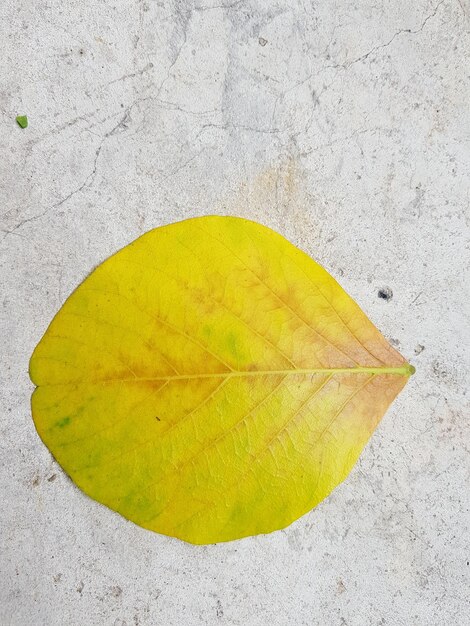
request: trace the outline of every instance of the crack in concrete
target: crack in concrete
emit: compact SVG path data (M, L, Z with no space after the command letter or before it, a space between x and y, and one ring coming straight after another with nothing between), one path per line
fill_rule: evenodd
M17 230L26 224L39 219L43 217L53 210L57 209L85 188L90 186L93 182L97 171L99 156L106 141L121 129L126 129L130 114L133 108L142 102L151 100L158 102L160 94L164 86L171 76L171 72L180 57L187 40L187 29L184 27L184 33L183 40L176 53L174 58L169 67L165 77L158 88L156 95L139 98L126 108L123 115L117 124L103 136L95 152L94 160L92 170L81 184L59 201L49 207L41 213L31 217L22 220L10 230L1 229L1 232L5 233L2 242L9 234L16 234ZM153 64L150 63L142 69L132 74L126 75L115 81L111 81L108 85L121 80L143 74L153 68ZM80 116L60 127L59 131L72 125L85 117ZM187 163L184 163L178 170L184 168ZM176 171L168 175L170 176L175 175Z
M176 54L174 59L171 63L168 69L167 74L157 91L156 96L154 96L154 99L158 99L162 90L164 86L171 76L171 71L178 61L181 55L183 49L187 41L187 30L185 27L183 41L179 47Z
M154 66L153 62L149 62L145 67L132 73L129 73L122 76L107 83L103 86L103 90L111 85L128 79L137 77L142 75L150 71Z
M419 28L415 29L401 29L394 33L392 37L385 43L377 45L372 48L367 52L349 62L325 66L316 73L312 73L292 86L281 92L275 98L271 115L271 127L275 123L278 105L287 94L316 78L327 70L337 70L335 75L328 85L325 86L318 95L314 92L314 101L318 104L320 97L337 79L339 70L346 70L355 64L365 60L380 50L389 47L397 37L402 34L409 34L413 35L421 32L429 21L436 15L440 7L446 0L440 0L431 13L424 19ZM301 133L295 133L296 136Z
M403 34L418 34L424 29L429 20L435 17L440 7L444 2L446 0L440 0L434 9L432 13L425 18L418 29L413 30L409 28L405 29L401 29L394 33L394 34L386 43L378 45L374 47L366 53L347 63L331 65L328 68L339 69L348 69L353 65L367 59L374 53L391 45L397 37Z
M63 205L73 197L84 189L92 185L97 173L98 165L98 161L102 150L107 140L121 130L127 130L127 123L130 118L130 114L133 108L142 102L151 99L148 97L135 100L132 104L127 107L117 124L109 131L103 135L98 146L95 151L92 169L83 182L64 197L41 213L22 220L10 230L1 229L4 234L2 241L9 235L16 234L17 230L26 224L39 219Z

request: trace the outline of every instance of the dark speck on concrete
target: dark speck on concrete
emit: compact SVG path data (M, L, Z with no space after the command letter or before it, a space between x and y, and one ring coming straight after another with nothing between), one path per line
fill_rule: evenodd
M392 291L389 287L385 287L378 290L378 297L386 301L390 301L392 299L393 295Z
M56 480L57 476L57 474L52 474L47 480L49 481L47 482L52 482Z

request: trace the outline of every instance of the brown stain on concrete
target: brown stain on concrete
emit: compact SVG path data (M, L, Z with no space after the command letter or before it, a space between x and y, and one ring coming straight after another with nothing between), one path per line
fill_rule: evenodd
M272 164L260 170L249 179L240 182L231 196L224 199L220 204L217 212L239 216L264 223L266 214L274 215L276 220L283 225L285 234L289 237L295 237L295 233L306 232L318 233L319 229L318 217L321 212L322 201L308 192L307 176L304 169L294 157L289 156L280 161Z

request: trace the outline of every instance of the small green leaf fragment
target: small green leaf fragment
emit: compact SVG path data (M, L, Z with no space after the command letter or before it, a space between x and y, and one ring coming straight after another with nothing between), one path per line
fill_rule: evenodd
M26 115L20 115L16 117L16 121L21 128L27 128L28 124L28 119Z

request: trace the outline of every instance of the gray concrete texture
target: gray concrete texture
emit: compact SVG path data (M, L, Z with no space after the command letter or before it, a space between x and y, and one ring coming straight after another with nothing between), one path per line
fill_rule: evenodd
M1 531L0 622L2 626L175 625L461 626L469 623L469 384L470 52L470 5L468 0L344 0L230 0L223 2L130 0L3 0L0 7L2 53L0 61L1 227ZM263 222L285 235L327 268L418 371L386 415L349 478L325 502L284 531L213 546L197 547L143 530L85 496L68 480L37 436L30 415L29 355L65 298L95 265L148 229L177 220L209 213L241 215ZM30 127L23 130L14 122L17 114L28 114ZM387 287L394 294L388 301L377 294Z

